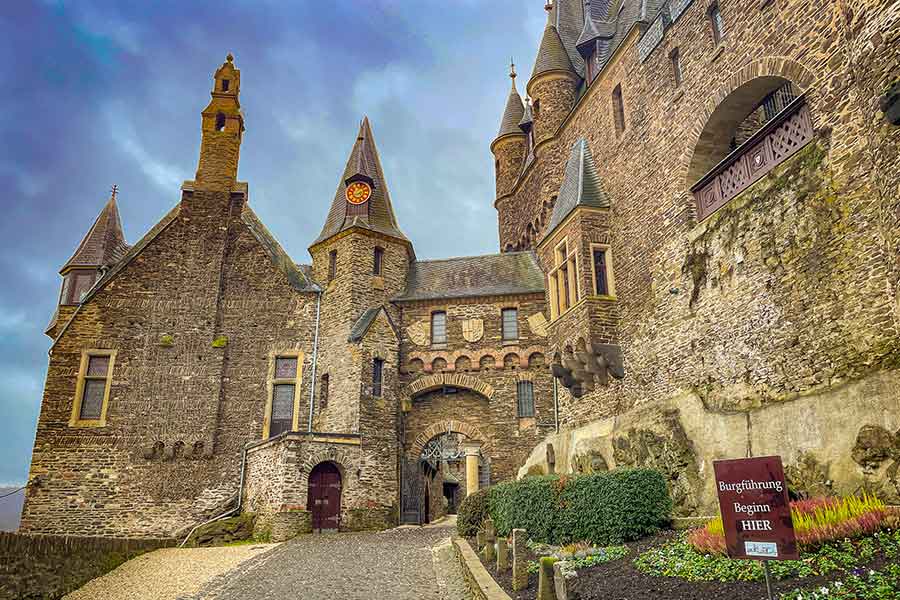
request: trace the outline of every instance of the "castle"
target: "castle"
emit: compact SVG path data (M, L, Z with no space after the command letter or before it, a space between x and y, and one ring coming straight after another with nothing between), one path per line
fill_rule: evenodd
M311 265L297 264L253 213L248 184L237 179L244 120L240 105L241 75L230 55L215 73L210 103L202 113L202 142L196 177L182 185L180 202L132 247L124 241L115 192L64 268L60 304L46 332L53 340L21 528L23 532L123 536L172 536L223 513L255 512L258 527L294 526L300 530L368 529L437 519L479 487L525 474L596 472L622 466L651 466L666 473L678 515L709 514L716 506L710 466L715 459L780 453L797 496L875 490L888 501L900 498L899 172L896 93L887 93L900 68L900 3L845 0L826 7L812 0L558 0L547 6L547 21L523 101L512 69L512 87L493 143L501 253L484 256L419 261L395 214L371 125L363 119L320 234L310 245Z

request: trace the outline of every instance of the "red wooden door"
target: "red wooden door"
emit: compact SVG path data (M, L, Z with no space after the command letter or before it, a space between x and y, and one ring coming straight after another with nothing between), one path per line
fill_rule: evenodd
M309 477L308 507L312 514L312 526L314 531L337 531L339 527L340 517L341 485L341 476L336 466L331 463L321 463L314 468Z

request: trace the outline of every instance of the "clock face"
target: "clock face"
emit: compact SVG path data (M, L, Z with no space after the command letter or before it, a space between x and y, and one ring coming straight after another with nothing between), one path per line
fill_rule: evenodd
M348 202L355 205L359 205L365 203L371 195L372 191L371 187L367 183L360 181L356 181L347 186L346 195Z

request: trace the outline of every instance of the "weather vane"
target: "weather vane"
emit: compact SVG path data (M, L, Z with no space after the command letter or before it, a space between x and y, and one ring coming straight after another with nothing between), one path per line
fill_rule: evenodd
M114 183L111 188L111 195L112 199L116 199L118 190L118 186Z

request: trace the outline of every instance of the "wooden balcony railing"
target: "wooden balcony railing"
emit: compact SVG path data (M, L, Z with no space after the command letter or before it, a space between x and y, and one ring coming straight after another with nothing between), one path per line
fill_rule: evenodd
M795 154L812 140L814 133L808 107L803 96L799 96L755 133L744 143L732 152L691 187L697 206L698 220L703 220L765 175L775 167Z

